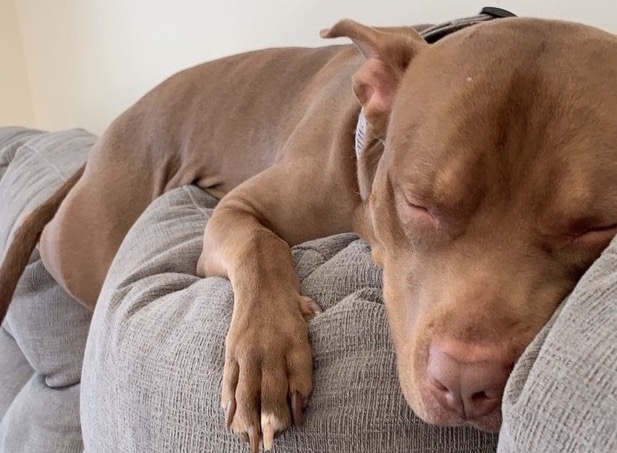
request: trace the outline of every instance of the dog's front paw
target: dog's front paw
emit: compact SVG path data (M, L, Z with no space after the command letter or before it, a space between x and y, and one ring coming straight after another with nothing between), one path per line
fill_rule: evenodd
M221 400L228 426L239 436L250 442L251 452L258 452L261 439L265 451L271 450L275 435L288 427L292 421L299 426L303 421L303 410L312 390L312 355L308 337L307 319L319 312L319 307L309 298L296 295L285 298L261 298L256 304L237 296L231 323L226 342L226 351Z

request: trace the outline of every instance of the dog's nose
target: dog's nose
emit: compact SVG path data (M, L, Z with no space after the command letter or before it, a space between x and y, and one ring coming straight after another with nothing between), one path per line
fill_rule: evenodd
M451 412L455 412L462 418L466 420L475 420L490 414L499 409L505 384L512 368L512 364L503 359L503 355L498 349L484 348L468 348L459 344L449 347L445 345L430 347L427 372L431 391L441 406Z

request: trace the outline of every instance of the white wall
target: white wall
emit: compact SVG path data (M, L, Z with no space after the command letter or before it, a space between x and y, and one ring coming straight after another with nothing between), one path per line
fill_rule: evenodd
M34 126L34 113L29 88L25 59L18 24L14 0L0 0L0 125L19 125Z
M261 47L281 45L321 45L317 32L342 17L349 17L372 24L388 25L443 21L452 18L475 14L486 3L507 8L518 14L576 20L617 32L617 5L614 0L512 0L508 1L412 0L313 0L301 2L293 0L99 0L15 0L30 79L30 85L38 127L53 129L81 126L99 134L112 119L158 82L182 68L224 55Z

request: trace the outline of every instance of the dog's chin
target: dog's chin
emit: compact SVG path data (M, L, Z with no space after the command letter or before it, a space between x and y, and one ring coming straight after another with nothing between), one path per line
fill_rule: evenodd
M498 432L502 423L502 416L499 410L485 416L474 419L465 419L454 413L446 410L437 404L436 406L425 406L425 411L413 411L425 422L432 425L447 427L466 426L470 426L482 431L489 432Z
M432 425L447 427L466 426L470 426L482 431L489 432L498 432L502 423L502 416L500 408L493 412L484 416L473 419L467 419L462 417L458 414L443 407L439 403L431 393L426 386L421 386L418 392L413 395L407 395L407 392L403 392L407 402L417 416L425 422Z

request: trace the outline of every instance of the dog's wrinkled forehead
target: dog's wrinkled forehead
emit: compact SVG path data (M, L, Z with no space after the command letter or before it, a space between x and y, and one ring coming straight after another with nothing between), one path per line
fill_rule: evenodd
M422 130L459 143L466 138L477 142L478 136L484 134L498 145L511 145L516 149L536 140L540 146L545 141L576 141L577 137L585 139L594 132L614 134L617 93L613 86L617 71L617 37L590 27L565 22L513 18L482 23L456 32L442 39L415 58L402 80L391 119L390 138L406 142L414 139L416 132ZM425 144L433 137L419 137ZM524 138L527 143L515 143Z
M517 193L533 198L539 189L533 186L524 192L517 189L523 181L540 181L541 189L550 192L545 198L549 199L563 181L579 180L582 184L606 178L617 170L612 163L617 146L617 91L613 88L617 75L617 37L590 27L564 22L513 18L482 23L450 34L432 45L413 60L401 83L390 119L383 160L397 165L384 165L394 182L413 181L414 189L446 201L455 192L468 193L471 188L482 195ZM530 171L538 174L536 178L529 178ZM606 163L601 167L597 165L598 160Z
M542 72L556 81L590 83L599 78L606 77L606 71L615 71L617 36L600 30L579 24L539 19L519 18L509 18L501 20L486 21L457 30L438 40L412 62L411 69L416 68L421 65L431 65L430 71L436 76L443 72L446 76L458 76L464 71L472 71L465 78L474 74L484 74L490 77L492 82L501 82L500 78L509 78L513 72L537 73Z

